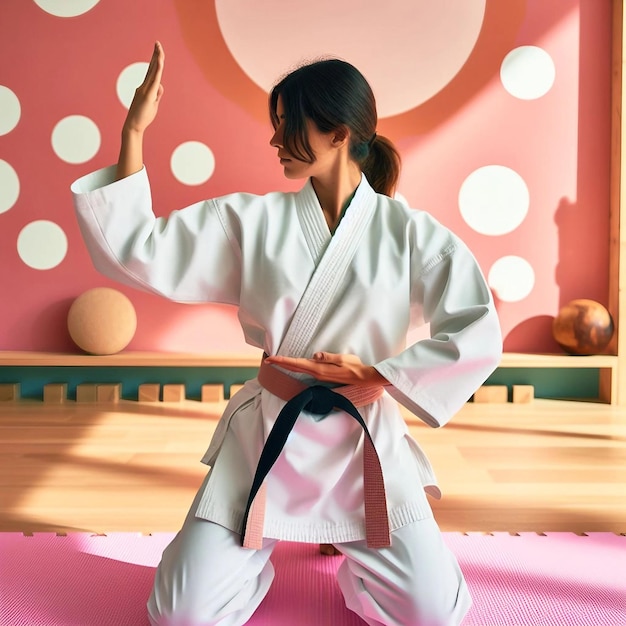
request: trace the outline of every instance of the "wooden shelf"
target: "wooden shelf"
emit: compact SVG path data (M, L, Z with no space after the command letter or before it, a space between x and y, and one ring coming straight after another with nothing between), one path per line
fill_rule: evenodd
M0 366L73 366L122 367L126 366L185 367L258 367L262 355L261 351L248 353L217 353L205 354L131 351L105 356L98 356L79 353L64 353L20 351L0 351ZM544 354L504 353L499 367L510 368L575 368L612 369L617 367L619 357L610 355L576 356L561 354Z
M0 351L0 366L45 366L54 367L58 366L99 367L235 367L255 367L259 365L262 353L219 353L203 354L129 351L107 356L100 356L77 353L65 353L18 351Z
M611 355L600 355L578 356L563 354L539 354L505 353L499 366L503 368L580 368L597 369L599 378L599 394L598 401L609 404L618 404L618 399L619 382L618 375L619 357Z
M505 353L500 363L500 367L509 368L580 368L603 369L612 369L617 368L618 362L618 357L611 355L600 355L578 356L563 354L537 354L515 353Z

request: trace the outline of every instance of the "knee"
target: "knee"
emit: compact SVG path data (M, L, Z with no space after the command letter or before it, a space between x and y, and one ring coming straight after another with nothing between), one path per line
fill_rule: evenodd
M204 607L198 601L196 594L187 589L181 589L175 591L160 584L157 577L147 604L147 609L149 621L152 626L197 626L201 625L206 626L217 623L210 611L210 598L205 597Z
M400 607L401 614L396 615L399 621L394 623L401 623L407 626L460 626L471 605L471 598L465 582L462 580L455 594L451 589L442 589L440 593L423 594L419 592L404 594L396 599L391 610L396 610Z
M225 614L223 606L208 594L201 597L194 594L186 593L174 597L170 596L164 596L153 590L147 604L147 609L149 621L152 626L215 626L226 624L237 623L229 620L236 619L236 610L234 615Z
M236 613L244 607L238 601L239 589L232 588L228 590L223 588L218 591L210 585L200 585L201 580L164 580L157 570L153 588L147 604L148 617L152 626L216 626L228 623L236 623L225 620L229 612ZM230 607L230 611L225 611L225 607Z
M183 567L172 567L164 568L162 563L157 570L152 591L147 604L148 618L152 626L228 626L245 623L256 609L269 589L274 576L274 568L269 560L260 572L248 572L248 578L238 571L218 577L195 572L191 573Z
M164 558L157 568L151 593L147 605L149 619L152 626L212 626L220 624L220 612L237 594L236 584L229 588L220 585L209 576L196 569L186 567L187 563L183 560L168 559L169 554L164 554ZM230 592L232 597L226 596Z
M347 607L362 617L365 622L371 626L396 626L400 623L404 626L459 626L471 605L471 598L464 579L460 578L457 585L446 585L439 588L422 584L418 578L404 579L402 583L396 580L395 584L388 580L368 580L355 575L351 572L347 562L343 562L338 573L338 580L344 596Z

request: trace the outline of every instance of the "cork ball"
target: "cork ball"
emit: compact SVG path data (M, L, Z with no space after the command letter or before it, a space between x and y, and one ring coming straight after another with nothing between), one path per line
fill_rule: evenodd
M69 310L67 322L70 335L75 344L85 352L95 355L111 355L123 350L130 342L135 334L137 322L136 313L131 301L122 293L112 288L101 287L88 290L74 300Z

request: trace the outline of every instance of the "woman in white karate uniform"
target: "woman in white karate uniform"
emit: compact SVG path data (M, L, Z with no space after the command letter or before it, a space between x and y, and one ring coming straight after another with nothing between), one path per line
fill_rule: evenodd
M346 557L337 575L347 606L371 626L438 626L460 624L472 601L454 555L445 546L425 494L440 496L430 464L403 422L397 401L435 428L444 425L498 365L502 339L490 292L476 261L463 242L426 212L410 209L391 198L399 173L399 158L391 142L376 134L377 115L372 91L362 75L350 64L330 59L303 66L277 83L270 96L271 140L286 176L304 180L299 193L233 194L197 203L163 218L155 218L142 153L143 134L156 115L162 94L163 49L157 42L144 83L138 88L123 128L118 165L85 176L72 185L79 224L96 268L114 279L181 302L221 302L236 305L246 340L268 354L256 377L230 400L203 461L211 468L192 505L182 529L163 553L147 608L154 625L232 626L246 623L269 589L274 571L269 558L278 540L333 544ZM426 320L431 337L406 346L407 331Z

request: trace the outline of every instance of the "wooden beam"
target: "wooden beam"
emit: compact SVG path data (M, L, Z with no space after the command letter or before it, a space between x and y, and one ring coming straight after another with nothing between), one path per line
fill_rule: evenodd
M624 0L612 0L612 48L611 137L610 190L609 294L609 310L616 324L616 332L609 348L610 352L618 356L618 365L616 375L613 379L614 386L610 391L612 404L626 405L626 332L621 332L622 312L626 311L625 271L626 257L626 229L622 230L621 226L624 222L624 212L626 208L626 170L623 157L626 140L626 129L622 122L622 112L624 108L623 76L626 57L624 50ZM601 382L604 394L610 382L607 374L603 374Z

